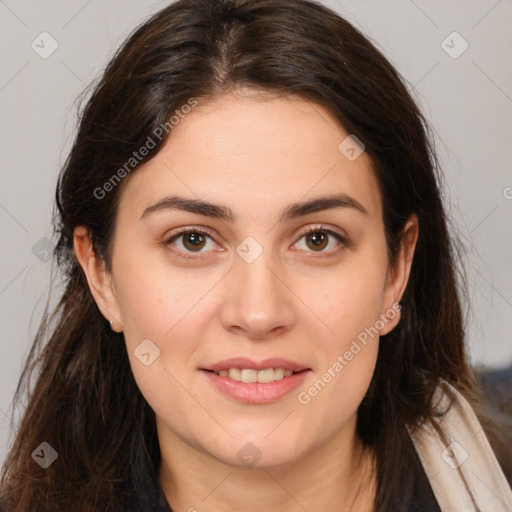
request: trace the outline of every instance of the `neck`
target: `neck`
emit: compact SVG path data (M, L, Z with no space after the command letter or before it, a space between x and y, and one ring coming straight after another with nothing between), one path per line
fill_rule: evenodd
M250 512L278 509L282 512L290 512L326 510L373 512L376 486L373 458L370 452L364 449L355 434L355 415L353 421L353 436L335 436L320 446L316 447L298 460L285 464L263 468L248 468L226 465L210 455L187 444L167 430L163 432L159 427L160 448L162 453L159 481L172 510L194 512L230 512L235 509Z

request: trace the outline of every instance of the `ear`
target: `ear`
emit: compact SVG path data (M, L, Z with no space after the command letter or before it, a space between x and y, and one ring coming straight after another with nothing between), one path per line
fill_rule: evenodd
M416 214L412 214L405 225L404 228L401 242L400 251L394 264L389 268L384 291L383 309L381 316L384 326L380 331L380 335L384 335L390 332L398 323L400 319L400 312L401 308L398 304L402 297L408 282L419 231L418 220Z
M120 321L118 302L111 274L106 271L104 261L97 257L94 252L89 230L85 226L80 226L74 229L74 249L78 260L86 276L90 290L98 307L107 320L112 322L111 326L113 331L122 332L122 325Z

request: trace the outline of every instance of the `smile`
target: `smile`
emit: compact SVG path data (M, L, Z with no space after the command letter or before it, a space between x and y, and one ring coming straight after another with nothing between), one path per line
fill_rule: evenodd
M214 371L201 369L201 373L205 375L216 390L238 401L255 404L271 403L285 396L302 383L311 370L307 369L296 372L279 368L271 368L260 370L249 369L229 368L229 369Z
M215 371L216 374L230 379L235 381L247 383L268 383L281 380L285 377L291 376L294 372L291 370L286 370L282 368L271 368L260 370L234 368L230 368L223 370Z

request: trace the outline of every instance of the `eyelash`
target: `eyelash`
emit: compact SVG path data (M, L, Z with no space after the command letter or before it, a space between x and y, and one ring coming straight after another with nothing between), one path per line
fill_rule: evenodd
M199 227L192 226L180 230L165 241L163 244L179 257L187 259L203 259L203 253L198 253L194 256L186 256L183 254L194 254L183 251L172 248L169 245L180 237L191 233L203 235L207 236L213 240L211 233ZM323 232L335 238L340 243L340 247L344 248L348 246L348 243L346 239L337 233L329 229L322 225L318 226L314 226L309 228L301 234L298 240L299 241L304 237L312 233ZM331 256L333 252L338 252L338 248L330 251L326 254L318 257L327 257Z

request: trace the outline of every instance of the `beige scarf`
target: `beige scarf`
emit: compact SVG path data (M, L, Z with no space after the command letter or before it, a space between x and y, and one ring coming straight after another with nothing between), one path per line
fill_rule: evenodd
M445 389L450 390L456 398L446 414L439 419L434 420L442 429L449 443L445 443L431 425L424 424L414 432L408 430L442 512L512 512L512 491L499 465L481 425L469 403L456 389L443 379L433 395L437 410L445 411L452 402Z

